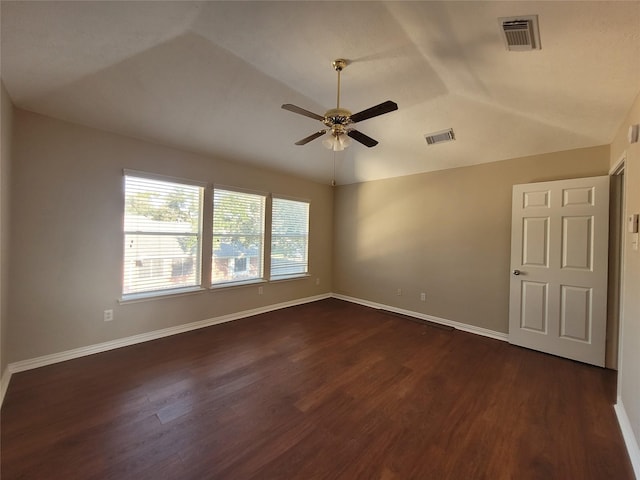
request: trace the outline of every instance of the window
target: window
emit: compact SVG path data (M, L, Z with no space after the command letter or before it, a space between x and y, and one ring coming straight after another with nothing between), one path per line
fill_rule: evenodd
M224 187L207 188L205 183L171 178L147 173L124 170L124 246L122 300L128 300L202 290L202 278L211 278L210 287L215 288L265 280L265 259L270 258L270 279L274 280L307 275L308 269L309 202L275 197L267 203L267 193L253 192ZM203 218L203 203L213 203L212 215ZM265 244L265 224L271 224L271 242ZM203 230L207 236L204 240L211 240L211 251L203 252Z
M195 185L125 173L124 250L123 297L139 294L159 294L171 290L199 287L201 282L201 236L203 187Z
M265 207L266 196L264 195L214 188L212 264L212 285L234 282L249 281L263 278L263 266Z
M274 278L306 274L308 270L308 242L309 220L309 202L296 201L279 198L273 198L272 207L272 238L271 261L271 277Z

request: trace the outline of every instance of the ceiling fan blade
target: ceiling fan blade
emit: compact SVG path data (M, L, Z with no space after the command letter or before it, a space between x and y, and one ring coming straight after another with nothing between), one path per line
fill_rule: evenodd
M389 100L380 104L369 108L360 112L354 114L350 117L353 123L359 122L364 120L394 111L398 109L397 103Z
M304 145L321 136L325 134L327 130L323 130L316 132L303 139L302 139L295 143L295 145Z
M362 133L357 130L352 130L347 131L347 135L357 141L368 147L373 147L377 145L378 141Z
M297 106L290 104L283 104L281 108L286 110L318 120L323 121L324 117L309 111Z

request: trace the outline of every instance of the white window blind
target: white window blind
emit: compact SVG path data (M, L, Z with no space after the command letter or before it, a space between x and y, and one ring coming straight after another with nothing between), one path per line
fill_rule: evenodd
M151 292L162 293L169 290L200 286L201 238L203 188L198 186L131 175L125 175L124 250L123 296Z
M273 198L272 207L272 238L271 261L271 277L279 277L304 274L308 273L308 242L309 220L309 202L297 201L280 198Z
M263 278L265 203L266 198L264 195L214 188L212 264L212 284L221 284L231 282L239 282Z

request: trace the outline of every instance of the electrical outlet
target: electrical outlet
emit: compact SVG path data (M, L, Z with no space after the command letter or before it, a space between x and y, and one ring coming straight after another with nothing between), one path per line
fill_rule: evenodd
M261 295L263 294L263 286L259 286L258 289L258 294Z
M113 319L113 310L111 309L107 309L109 310L104 310L103 318L105 322L112 321Z
M316 278L316 281L315 282L318 287L320 284L320 278Z
M403 295L402 294L402 290L403 289L399 288L398 287L396 295L399 296Z
M425 300L426 302L426 293L424 292L423 291L420 295L420 300L424 302Z

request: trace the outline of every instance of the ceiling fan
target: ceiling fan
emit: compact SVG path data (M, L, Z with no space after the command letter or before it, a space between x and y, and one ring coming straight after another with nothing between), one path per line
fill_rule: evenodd
M349 137L368 147L373 147L378 144L376 140L351 127L352 124L397 110L399 106L394 102L389 100L354 114L340 106L340 73L349 63L344 59L335 59L332 64L338 75L337 98L337 105L335 109L330 109L322 116L291 104L283 104L282 108L289 111L321 121L327 128L318 131L298 141L294 145L304 145L329 132L330 136L323 141L324 146L335 151L341 151L351 143Z

